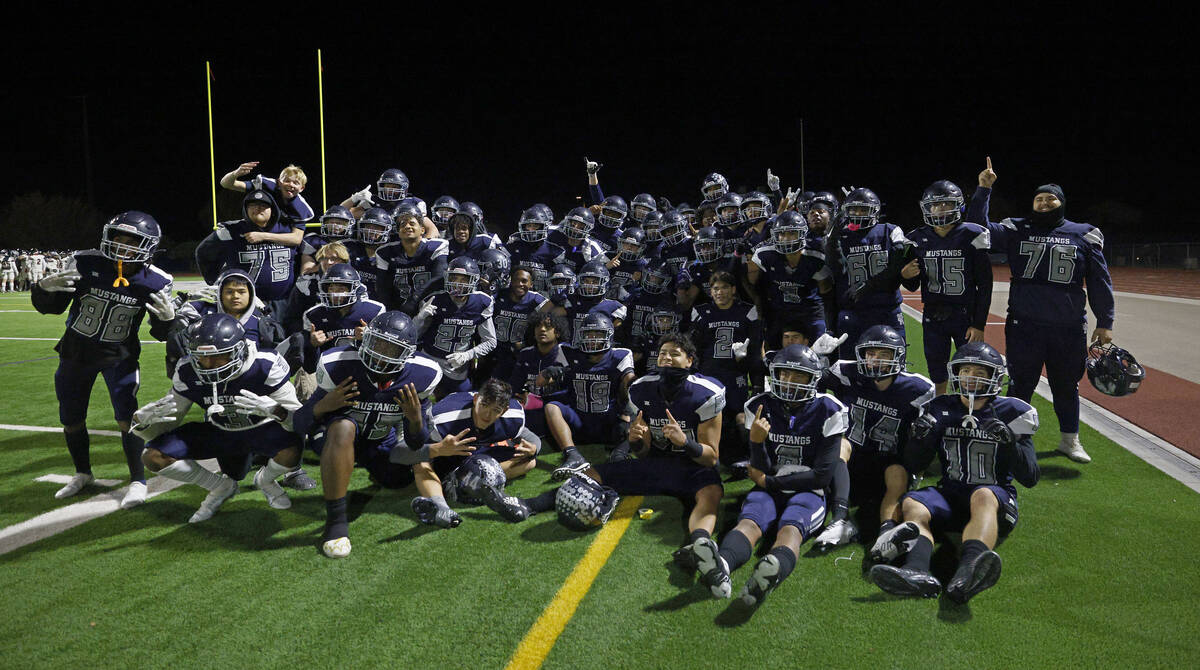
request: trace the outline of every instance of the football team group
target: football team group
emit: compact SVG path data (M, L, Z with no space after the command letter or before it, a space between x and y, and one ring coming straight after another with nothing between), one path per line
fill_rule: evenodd
M1080 463L1091 460L1079 441L1078 383L1086 370L1100 389L1118 396L1136 390L1141 370L1112 341L1114 299L1099 229L1065 219L1065 194L1053 183L1036 189L1028 216L991 222L987 206L996 175L989 159L971 201L950 181L935 181L918 199L924 225L909 233L884 220L881 199L868 188L786 193L768 169L767 192L734 193L720 173L704 177L697 207L642 193L628 201L601 191L598 163L585 159L590 207L575 207L558 221L544 203L525 209L507 241L490 231L480 206L443 195L430 206L410 193L408 176L394 169L317 218L302 196L307 177L291 165L275 179L253 175L258 163L244 163L221 179L223 188L245 192L241 219L221 223L195 250L205 289L175 293L172 277L151 264L162 234L152 215L129 210L104 225L99 249L76 252L64 268L32 283L32 303L40 313L68 314L55 379L61 422L76 474L55 496L71 498L92 483L86 413L97 374L107 385L132 480L121 507L146 502L145 470L208 490L191 523L212 518L249 473L271 508L291 507L287 491L321 488L327 512L320 550L331 559L351 554L346 494L354 467L364 468L375 486L416 488L411 510L421 523L455 529L463 505L485 505L510 523L553 509L564 526L580 531L605 524L621 495L664 495L681 500L690 534L673 558L721 599L732 596L731 575L752 559L756 543L767 541L739 596L756 606L792 572L806 540L823 550L861 540L849 509L870 520L868 578L888 593L965 601L996 583L1002 567L994 546L1018 523L1017 482L1032 488L1041 476L1032 438L1040 422L1029 402L1045 365L1065 456ZM172 388L164 397L139 407L139 326L149 312L151 336L165 342ZM1006 326L1007 358L983 340L993 290L990 254L1003 255L1012 271ZM900 286L920 291L927 377L907 371ZM505 483L528 472L545 460L557 487L525 499L506 494ZM932 546L947 533L961 533L960 562L953 576L930 574ZM716 539L723 478L749 478L754 486ZM941 467L937 486L913 487L936 457ZM589 462L576 445L603 445L608 453ZM304 471L304 454L320 460L319 482ZM1097 324L1089 339L1085 329L1088 302ZM185 421L194 404L203 417ZM198 464L215 458L217 472Z

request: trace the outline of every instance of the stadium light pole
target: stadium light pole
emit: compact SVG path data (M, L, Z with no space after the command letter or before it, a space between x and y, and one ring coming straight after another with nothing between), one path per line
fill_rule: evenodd
M69 98L78 98L81 102L82 130L83 152L85 171L85 178L86 198L89 205L95 206L94 196L92 160L90 150L90 128L86 94L69 96Z
M802 193L805 189L805 167L804 144L804 129L803 118L799 116L799 133L800 151L801 191Z

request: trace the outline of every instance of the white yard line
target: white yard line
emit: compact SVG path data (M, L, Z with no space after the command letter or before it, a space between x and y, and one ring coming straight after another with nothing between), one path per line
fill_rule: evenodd
M6 424L0 424L0 430L59 433L62 433L62 427L53 427ZM89 429L89 434L95 435L120 437L121 433L117 431Z
M33 481L42 482L46 482L64 485L68 483L73 479L73 475L51 473L38 477ZM94 479L93 483L100 486L109 487L113 487L121 484L123 480L101 479Z
M0 340L15 341L48 341L57 342L62 338L27 337L0 337ZM148 341L138 341L142 344L164 344L166 343L155 340Z

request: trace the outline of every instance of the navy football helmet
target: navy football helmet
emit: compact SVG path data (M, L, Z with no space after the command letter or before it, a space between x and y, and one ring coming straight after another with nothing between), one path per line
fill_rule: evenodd
M447 293L455 297L464 297L475 291L480 275L480 269L478 264L472 257L463 255L456 258L448 263L445 286Z
M633 225L623 229L620 239L619 256L622 261L635 261L640 258L645 248L645 234L640 226Z
M386 311L377 315L364 330L358 349L360 358L363 364L369 371L378 375L392 375L403 369L405 363L416 351L419 334L415 325L407 314L399 311Z
M577 280L576 273L568 265L560 264L554 267L549 277L549 281L552 288L555 292L561 292L568 296L574 294Z
M770 230L772 243L779 252L786 254L798 252L803 249L809 230L808 226L803 217L797 212L788 210L775 217Z
M712 226L706 226L697 230L693 243L696 258L701 262L706 264L715 262L723 256L724 242L718 230Z
M896 330L886 325L876 325L867 329L859 338L855 346L855 354L858 372L864 377L875 379L891 378L906 369L906 341ZM885 349L891 352L890 358L882 358L877 355L869 355L868 350Z
M660 336L678 332L680 317L679 313L669 306L660 306L653 310L649 322L651 332L656 336Z
M581 352L594 354L607 351L611 348L615 329L611 320L607 315L600 313L589 313L584 319L575 334L575 345Z
M647 215L652 212L657 211L657 203L653 196L647 193L641 193L636 195L630 204L630 216L636 222L640 224L644 223Z
M925 189L920 200L919 204L925 224L931 226L954 225L962 221L965 210L965 200L961 189L955 184L947 180L938 180Z
M1007 377L1007 364L1003 355L984 342L969 342L958 348L947 365L949 377L949 393L979 397L998 396ZM967 364L982 366L987 371L986 376L968 375L960 375L958 369Z
M641 283L642 289L646 292L652 294L660 294L666 291L670 284L673 278L668 267L663 263L659 263L645 269L642 274Z
M245 330L239 321L231 315L215 312L203 316L188 327L186 333L187 346L192 368L201 382L212 384L224 383L234 378L240 373L248 358L248 348L245 337ZM210 361L214 357L227 356L227 361ZM202 366L201 359L207 364Z
M485 490L501 491L506 483L506 477L502 468L494 458L485 454L471 454L452 474L455 480L455 500L467 505L480 505L485 504L486 496Z
M742 198L739 194L730 192L724 194L717 200L715 208L718 218L722 225L729 227L733 227L738 225L743 222L741 210Z
M610 229L617 229L623 224L629 213L629 208L625 200L621 196L613 195L605 198L601 207L598 219L600 224Z
M801 402L809 400L815 396L823 368L820 357L807 346L799 344L792 344L777 352L769 365L770 383L770 391L773 396L786 402ZM790 374L784 379L785 371L792 371L800 373L798 377Z
M682 215L689 225L695 225L696 219L696 208L691 206L688 202L682 202L674 208Z
M518 237L525 242L540 242L546 239L548 231L548 225L540 213L532 207L524 210L518 222Z
M723 175L714 172L707 175L702 182L701 189L701 193L706 200L716 200L728 193L729 189L728 181Z
M1119 397L1131 394L1137 391L1146 376L1145 370L1128 351L1111 344L1105 345L1093 343L1089 349L1086 367L1089 380L1096 389L1107 395Z
M357 302L360 290L363 286L360 273L350 265L345 263L339 263L330 267L318 281L318 295L321 303L328 308L338 308L345 307ZM337 286L345 286L345 290L337 291L332 290Z
M610 280L610 273L603 260L598 259L590 261L583 266L578 274L578 293L585 297L602 297L607 292Z
M590 210L584 207L575 207L567 214L562 223L564 233L568 239L576 242L584 240L595 226L595 220Z
M600 527L610 518L620 499L615 490L600 484L583 474L573 474L569 480L558 489L555 499L555 506L557 517L560 523L570 529L578 531L585 531Z
M409 180L405 174L399 169L387 169L382 173L377 181L377 194L380 199L387 202L394 202L406 198L409 187Z
M112 217L103 227L100 249L103 256L109 260L128 262L146 262L151 259L161 239L161 229L152 216L141 211L127 211ZM116 240L120 235L132 238L132 242Z
M641 224L645 237L646 242L652 244L662 241L661 228L663 214L657 210L647 213Z
M326 240L342 240L350 237L353 231L354 219L349 209L340 205L333 205L320 218L320 233Z
M483 211L480 206L473 202L469 201L464 201L460 203L459 213L469 215L473 223L473 234L478 235L487 233Z
M814 194L808 202L808 209L810 210L815 207L820 206L826 207L832 213L836 213L840 206L837 198L830 191L819 191Z
M478 263L480 275L487 283L489 291L494 294L509 287L511 271L511 260L508 255L499 249L492 248L482 251Z
M418 198L403 198L392 210L392 217L394 222L399 223L403 218L410 217L416 218L423 231L423 226L424 214L422 208L422 203Z
M666 211L662 214L661 223L659 228L662 239L666 245L673 246L685 242L688 238L689 228L685 219L676 210L672 209Z
M745 221L754 224L768 217L771 212L771 203L769 197L765 194L759 191L753 191L743 196L740 206L741 214Z
M878 222L881 206L881 202L878 196L871 190L867 188L856 188L847 195L841 207L841 213L849 225L854 226L851 230L856 230L873 226Z
M430 209L430 218L440 231L444 231L448 228L450 219L452 216L460 211L460 204L454 197L447 195L443 195L436 199Z
M551 208L544 203L535 203L530 209L534 210L535 214L543 220L547 226L554 224L554 214Z
M363 244L373 246L379 246L385 244L389 241L394 224L394 220L387 211L381 208L370 208L359 218L354 227L357 240Z
M808 211L810 210L813 199L816 194L812 191L803 191L797 195L794 203L797 210L803 215L807 215Z

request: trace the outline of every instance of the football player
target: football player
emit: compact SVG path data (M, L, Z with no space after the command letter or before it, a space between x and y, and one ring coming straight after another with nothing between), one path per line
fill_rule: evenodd
M54 379L64 436L75 467L75 476L55 494L59 499L74 496L93 481L90 459L90 440L86 425L87 409L96 375L102 375L107 385L132 482L121 504L125 509L143 503L147 494L141 456L144 440L132 433L130 422L137 405L140 345L138 331L146 311L153 321L169 324L176 314L171 294L172 277L150 263L162 236L155 218L143 212L131 211L116 215L104 225L99 249L75 252L69 269L45 277L31 287L32 305L42 314L61 314L69 308L65 332L55 348L61 359Z
M530 207L523 212L518 223L518 231L511 236L506 245L511 254L512 267L523 268L531 273L533 281L533 289L545 295L549 295L550 289L549 276L553 268L563 261L564 249L548 240L549 223L540 210Z
M605 297L608 291L610 280L610 274L602 258L588 262L580 269L573 292L569 291L569 298L563 305L569 328L572 333L578 329L587 315L597 313L604 314L612 321L614 328L620 329L627 312L626 306L620 302Z
M491 233L475 234L475 222L470 213L465 211L460 211L451 217L449 228L450 233L448 251L448 261L463 255L468 255L478 260L484 250L497 248L498 242Z
M438 227L429 219L426 203L422 199L409 194L409 178L400 170L392 168L384 171L376 182L376 194L372 195L370 185L350 196L339 204L348 208L354 216L360 218L372 208L381 208L391 217L399 216L401 207L414 207L420 212L423 234L426 238L433 239L439 237Z
M922 323L924 350L930 376L940 396L947 388L946 364L949 360L951 344L958 348L967 342L983 341L992 295L992 270L988 252L991 246L990 233L983 226L962 221L965 204L961 189L951 181L941 180L926 188L919 203L925 226L909 234L918 256L901 271L902 282L910 291L920 287L923 306Z
M415 208L407 206L400 209L396 220L398 224L397 241L379 247L374 254L374 269L379 278L376 290L381 302L391 309L399 310L414 316L422 300L443 286L449 251L449 242L441 239L422 239L421 217Z
M1022 399L999 396L1005 378L1006 362L988 343L970 342L958 349L949 363L950 394L932 399L912 427L910 442L903 461L909 473L923 472L937 453L943 475L938 485L907 493L892 519L899 525L880 535L869 554L876 563L867 575L880 588L895 595L937 597L942 583L929 571L935 532L962 532L960 564L944 591L951 600L962 603L995 584L1001 573L1001 559L993 550L999 537L1009 534L1018 521L1017 494L1013 478L1028 488L1037 484L1040 474L1032 438L1038 427L1038 412ZM887 564L905 553L903 566Z
M300 265L300 274L302 275L317 271L316 252L328 242L349 240L353 234L353 217L349 210L339 205L335 205L329 208L320 218L321 225L318 233L309 233L304 236L300 249L301 260Z
M281 217L292 222L308 222L314 217L314 211L301 194L307 184L307 177L302 169L294 165L289 165L283 169L277 180L259 175L250 181L240 179L251 173L259 164L258 160L244 163L221 178L220 185L227 190L243 192L254 190L264 190L269 192L280 208Z
M1057 184L1045 184L1035 191L1030 216L993 223L988 220L989 199L996 176L989 157L970 205L967 219L988 226L994 251L1007 254L1012 277L1005 331L1012 383L1008 394L1029 402L1036 387L1044 365L1060 430L1059 450L1075 462L1086 463L1092 460L1079 441L1079 413L1078 382L1084 374L1088 348L1085 302L1090 305L1097 324L1089 340L1104 345L1111 342L1115 314L1115 301L1110 276L1103 253L1104 237L1099 227L1065 220L1065 194Z
M787 313L789 320L803 319L805 344L810 346L825 332L824 309L819 293L822 288L828 289L832 284L823 251L805 243L809 229L797 212L785 211L777 216L771 231L772 241L756 248L746 266L746 280L752 288L764 283L764 290L756 293L763 296L762 305L768 308L767 325L767 346L780 346L781 315Z
M649 263L647 259L642 256L645 248L645 234L640 226L632 225L622 230L620 236L618 250L613 257L615 261L610 272L610 285L607 297L619 300L623 302L628 298L630 292L626 287L632 288L638 284Z
M29 280L31 284L35 284L41 280L44 276L46 271L46 259L44 254L37 250L29 254L27 259Z
M641 349L644 342L652 338L650 318L655 311L663 307L674 309L675 297L670 290L674 279L660 262L649 266L642 274L640 285L632 290L628 299L625 303L627 308L627 325L621 341L626 342L636 348Z
M519 498L504 495L503 488L507 481L524 475L535 466L541 440L525 428L524 411L507 382L493 378L484 383L477 392L466 391L453 393L434 404L425 458L413 466L418 496L412 502L413 509L421 523L447 528L458 527L462 518L448 506L449 502L482 503L512 523L526 519L530 511ZM451 443L455 445L469 445L470 454L441 455L442 448Z
M204 316L213 313L224 313L233 316L242 325L246 338L262 350L274 348L281 334L276 324L269 322L258 307L253 283L246 271L235 267L221 273L215 284L188 296L196 298L184 303L177 308L174 321L168 324L151 321L151 336L166 341L167 367L168 378L173 376L179 360L187 354L187 328Z
M391 311L380 314L368 324L357 347L335 347L322 356L317 367L318 388L292 418L297 433L310 436L309 445L320 454L323 490L326 507L326 520L321 549L328 558L342 558L350 554L346 497L350 476L356 462L369 471L373 482L388 488L402 488L412 482L411 455L425 445L432 394L442 379L440 364L416 351L418 333L411 318L401 312ZM466 445L448 445L442 454L467 453Z
M443 195L436 199L433 205L430 209L430 218L438 229L439 235L443 238L449 237L450 218L461 210L461 206L458 200L451 196L447 195Z
M532 274L524 268L517 268L511 275L499 279L506 288L496 294L493 316L493 324L496 330L497 346L490 357L492 366L490 373L493 377L509 380L516 364L517 354L523 347L530 323L553 306L546 297L532 290Z
M778 529L774 546L756 564L740 595L744 605L756 606L794 570L800 546L818 530L825 515L825 488L829 485L848 424L847 410L836 398L816 391L822 367L819 357L806 346L795 343L778 352L770 366L770 393L753 396L744 407L745 424L750 432L750 465L747 472L755 485L743 503L737 525L722 538L719 548L711 538L698 541L693 547L702 581L717 598L731 596L730 573L751 559L754 544L773 527Z
M638 193L630 203L629 217L636 224L645 228L645 221L650 213L657 211L657 203L653 197L647 193ZM657 241L657 239L650 240L648 235L648 241Z
M701 189L701 195L705 201L711 201L715 202L729 192L729 187L727 179L719 173L709 173L702 181Z
M144 407L134 414L135 429L147 444L142 458L147 468L167 478L198 485L209 492L188 523L205 522L238 491L238 483L248 471L253 454L270 458L254 477L255 486L265 495L270 508L290 509L291 501L276 480L299 464L301 442L290 426L292 413L301 406L289 380L289 365L277 354L259 350L248 340L240 323L229 314L213 313L201 317L187 329L188 357L179 362L173 377L172 388L165 397ZM204 421L180 424L193 403L203 408ZM196 462L208 458L217 458L221 473L210 472Z
M601 245L607 255L614 255L619 251L622 234L622 230L628 216L629 209L625 200L620 196L613 195L603 199L597 217L600 229L599 234L595 236L596 241Z
M662 238L662 245L659 257L673 273L678 273L684 270L696 259L694 247L687 222L678 211L671 209L663 213L660 226L660 231Z
M494 300L490 295L476 290L480 274L477 263L470 256L462 256L449 263L444 290L434 293L424 301L414 321L415 326L420 334L420 350L440 363L444 375L441 386L438 390L439 398L450 392L470 390L468 375L473 360L484 356L496 348L497 340L493 322ZM472 340L479 341L472 347Z
M6 253L0 260L0 291L7 292L13 292L17 290L16 283L16 279L18 271L17 258L10 253Z
M585 264L595 259L610 262L600 244L591 238L590 234L595 225L592 213L584 207L576 207L569 212L558 229L551 230L547 239L564 250L559 264L565 265L576 272Z
M908 474L901 462L911 425L923 406L935 396L933 383L923 375L906 372L906 341L890 326L878 325L865 330L856 344L854 361L841 360L834 362L821 380L820 389L833 395L849 408L850 423L830 487L831 511L829 526L814 540L818 549L827 549L854 541L859 532L848 515L849 505L879 503L880 533L890 530L894 525L893 518L901 496L908 490Z
M347 264L336 264L329 268L320 279L318 292L320 303L304 313L304 330L308 335L311 346L320 354L334 347L343 346L354 346L361 337L365 326L386 308L383 304L361 296L363 286L359 273Z

